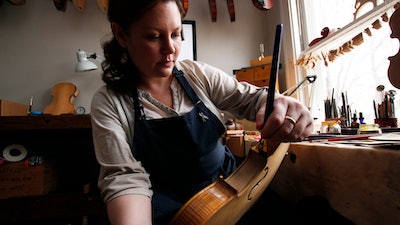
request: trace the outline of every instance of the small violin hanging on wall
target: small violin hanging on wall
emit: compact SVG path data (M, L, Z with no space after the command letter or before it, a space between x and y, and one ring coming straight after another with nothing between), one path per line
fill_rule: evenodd
M230 21L233 22L235 22L235 14L234 1L232 0L227 0L227 4L230 17Z
M258 9L264 11L271 9L273 6L273 0L252 0L254 6Z
M181 0L184 11L184 13L183 17L185 17L187 13L189 5L188 7L188 0Z
M57 10L60 11L65 12L66 10L68 1L66 0L53 0L53 2Z
M216 0L207 0L209 1L209 5L211 16L211 18L212 22L216 22L217 18L217 11Z
M216 0L208 0L209 4L209 6L211 17L212 22L216 22L217 20L217 11ZM230 19L231 22L235 22L235 15L234 0L227 0L227 5L229 13Z

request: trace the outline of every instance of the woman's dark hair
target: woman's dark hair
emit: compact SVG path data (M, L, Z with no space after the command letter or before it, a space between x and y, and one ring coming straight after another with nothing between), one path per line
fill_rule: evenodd
M111 40L107 41L102 44L105 60L102 64L103 72L102 79L112 90L122 93L130 93L130 92L134 86L134 76L137 72L137 70L131 61L127 52L118 42L114 36ZM110 23L115 22L126 32L128 32L130 25L141 18L143 14L160 2L175 1L183 19L184 11L181 0L109 0L108 11L108 19ZM127 56L127 58L123 59Z

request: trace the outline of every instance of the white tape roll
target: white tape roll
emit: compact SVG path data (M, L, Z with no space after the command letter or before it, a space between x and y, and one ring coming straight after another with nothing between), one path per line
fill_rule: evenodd
M17 162L22 160L26 157L28 153L25 147L21 145L17 144L13 144L8 146L3 150L3 157L6 161L13 162Z

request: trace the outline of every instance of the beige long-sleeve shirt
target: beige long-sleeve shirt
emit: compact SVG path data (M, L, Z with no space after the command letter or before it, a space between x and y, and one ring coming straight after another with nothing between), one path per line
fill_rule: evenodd
M139 194L151 197L152 193L149 175L145 170L140 162L133 157L131 150L134 132L134 109L132 97L128 95L120 95L103 85L95 94L92 100L91 109L92 126L94 146L97 160L100 166L100 171L98 183L104 202L119 196L129 194ZM240 83L233 77L216 68L204 63L186 60L176 63L177 68L183 71L187 80L199 97L212 112L222 121L221 112L228 112L237 118L244 118L254 121L256 113L267 94L266 88L261 88L245 83ZM193 104L186 95L176 79L174 79L171 85L173 96L173 109L164 106L146 92L139 90L139 97L147 119L170 117L185 114L193 108Z

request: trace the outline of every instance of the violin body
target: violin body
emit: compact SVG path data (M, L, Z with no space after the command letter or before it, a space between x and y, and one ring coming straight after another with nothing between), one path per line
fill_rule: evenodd
M75 114L76 112L76 108L74 104L73 103L74 98L76 97L78 93L78 89L77 88L74 84L66 82L62 82L55 85L51 90L51 94L53 98L52 102L47 106L46 107L43 113L46 114L56 115L67 114Z
M108 7L108 0L97 0L97 4L99 8L103 13L107 13Z
M400 48L398 52L395 56L389 57L390 63L388 70L388 74L389 80L392 84L395 87L400 89ZM392 30L392 32L391 37L400 39L400 7L398 7L394 13L392 15L390 19L389 24Z
M237 168L235 172L225 179L219 179L202 190L194 196L180 209L169 225L233 225L252 207L268 186L278 170L289 147L289 143L274 143L263 141L262 146L266 151L257 152L252 149L243 163Z
M76 9L80 12L84 12L86 9L86 4L87 6L86 0L72 0L72 2L75 8Z
M217 20L217 11L216 0L208 0L209 2L209 6L211 17L212 22L216 22Z
M258 9L264 11L271 9L273 6L273 0L252 0L254 6Z
M183 17L185 17L187 13L189 6L188 0L181 0L184 11L184 13Z
M227 4L230 17L230 21L233 22L235 22L235 14L234 1L232 0L227 0Z
M53 2L57 10L60 11L65 12L67 7L68 0L53 0Z

